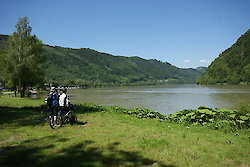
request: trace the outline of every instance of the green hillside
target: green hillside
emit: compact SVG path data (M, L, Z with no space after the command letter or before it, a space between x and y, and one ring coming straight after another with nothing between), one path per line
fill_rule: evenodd
M195 83L195 80L204 72L202 68L194 69L184 69L178 68L166 62L162 62L155 59L147 60L137 57L131 57L115 56L86 48L77 49L65 48L54 46L44 45L44 54L46 55L47 59L43 66L46 77L46 82L56 85L62 85L95 86L106 86L129 85L163 84L168 83ZM2 51L6 45L7 36L1 35L0 38L0 45Z
M220 54L218 58L216 58L208 68L207 70L198 81L199 84L218 84L216 83L225 84L233 84L246 83L250 83L250 28L245 34L240 37L234 45Z

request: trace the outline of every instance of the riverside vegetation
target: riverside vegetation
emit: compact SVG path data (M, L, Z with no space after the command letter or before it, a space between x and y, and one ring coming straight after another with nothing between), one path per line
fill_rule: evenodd
M118 107L109 107L105 106L84 104L78 105L77 114L78 120L87 123L83 125L66 125L56 130L51 130L47 122L43 121L44 115L40 111L40 105L43 104L43 99L34 100L26 98L15 98L7 96L0 96L0 111L1 115L0 124L0 166L111 166L193 166L250 166L250 151L249 114L248 105L242 106L237 110L225 110L202 107L196 110L184 110L177 113L166 116L160 114L146 109L126 109ZM227 120L231 123L221 121Z

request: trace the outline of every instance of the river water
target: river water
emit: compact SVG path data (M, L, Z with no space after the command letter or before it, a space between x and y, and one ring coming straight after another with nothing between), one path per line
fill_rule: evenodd
M145 108L160 112L165 115L179 111L185 109L196 109L200 106L206 106L214 108L233 108L237 105L241 103L246 103L250 104L250 85L234 85L230 86L228 85L204 86L189 84L180 84L176 85L153 86L119 87L100 88L80 89L73 89L68 91L70 98L72 103L88 103L104 105L113 105L120 106L128 108Z

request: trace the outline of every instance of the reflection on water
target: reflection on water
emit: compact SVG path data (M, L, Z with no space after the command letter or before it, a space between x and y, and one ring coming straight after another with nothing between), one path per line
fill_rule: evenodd
M104 105L116 105L125 107L129 108L142 107L157 111L163 114L173 113L180 110L187 109L195 109L203 105L208 106L214 108L231 108L240 103L250 103L250 85L220 86L210 86L188 85L165 85L163 86L154 86L132 87L101 88L89 89L83 89L69 90L69 94L73 103L92 103Z

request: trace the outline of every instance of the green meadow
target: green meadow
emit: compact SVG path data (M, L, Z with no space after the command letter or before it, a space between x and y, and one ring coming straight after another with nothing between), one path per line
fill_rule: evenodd
M249 129L240 129L237 131L226 131L222 129L215 129L202 126L196 126L178 123L171 121L153 118L138 118L133 115L126 114L122 108L122 113L118 107L108 107L84 104L79 106L76 110L77 116L79 122L85 122L81 125L73 125L67 124L57 129L51 129L47 121L43 120L49 113L40 113L40 106L44 103L43 99L34 100L26 98L16 98L7 96L0 96L0 166L45 166L49 167L62 166L129 166L133 167L142 166L180 167L184 166L197 167L235 166L244 167L250 166L250 133Z

